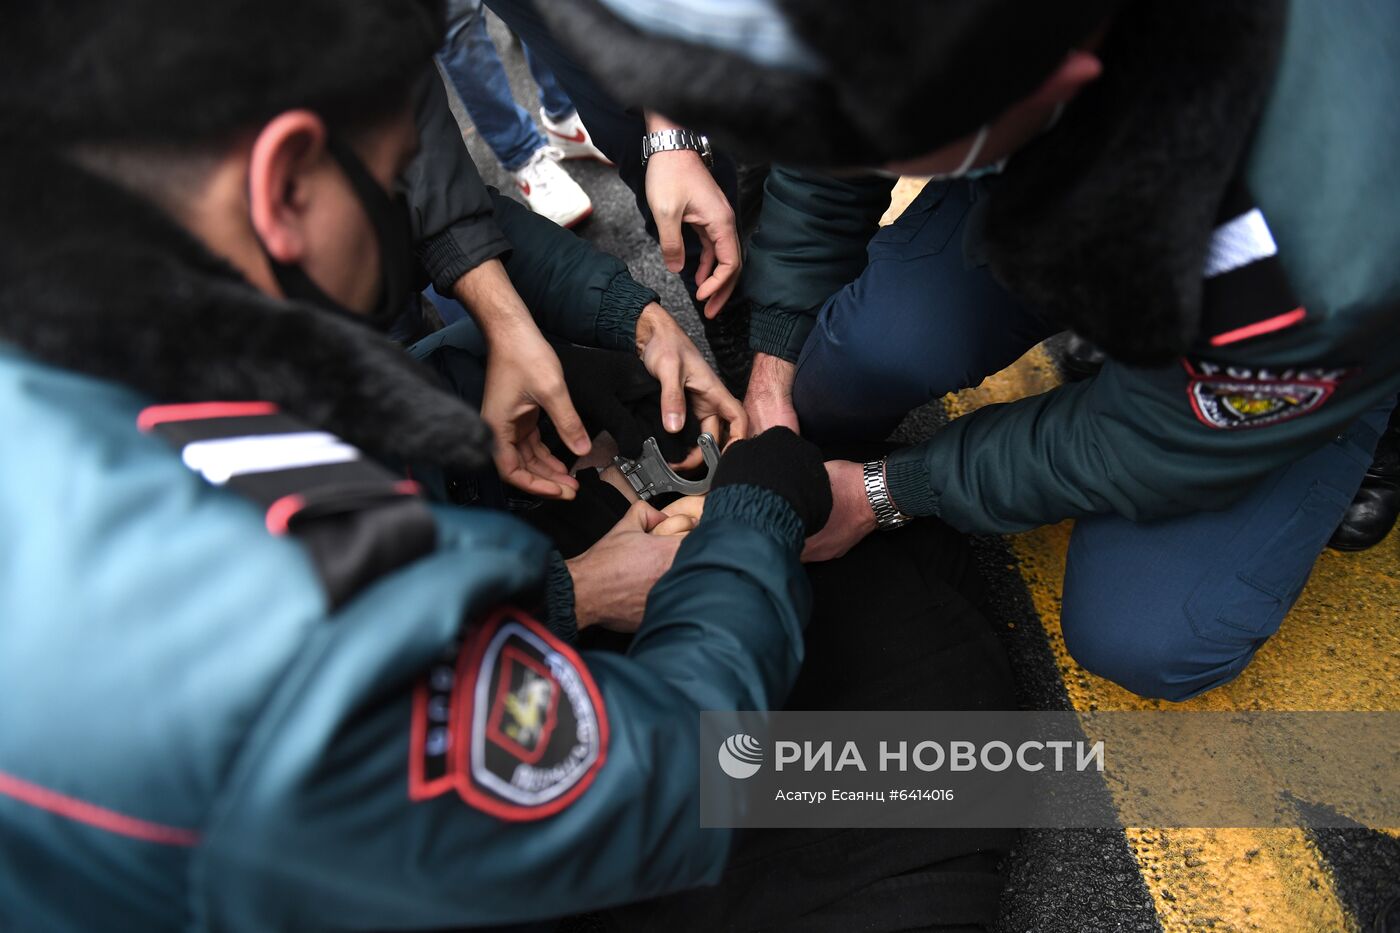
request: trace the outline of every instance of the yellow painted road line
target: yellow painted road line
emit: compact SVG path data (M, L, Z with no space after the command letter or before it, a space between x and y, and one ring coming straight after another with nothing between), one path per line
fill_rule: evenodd
M1244 933L1358 933L1359 927L1347 914L1336 895L1331 874L1305 831L1292 829L1175 829L1130 829L1124 830L1155 904L1164 933L1194 933L1203 929Z
M1066 553L1072 522L1007 537L1048 638L1071 704L1079 711L1142 709L1400 710L1400 529L1378 547L1357 555L1324 551L1302 596L1274 635L1237 680L1182 705L1142 699L1080 668L1067 653L1060 626L1060 605ZM1187 933L1206 929L1228 933L1360 933L1360 924L1343 908L1329 867L1306 832L1293 829L1127 829L1125 833L1166 933ZM980 386L945 398L949 417L959 417L982 406L1047 391L1058 383L1058 371L1039 347ZM885 223L895 218L923 186L905 179L896 188ZM1400 838L1400 830L1385 831Z
M1185 933L1207 929L1237 933L1356 933L1359 928L1341 905L1330 871L1304 831L1293 829L1129 829L1124 830L1166 933ZM1253 697L1248 705L1231 703L1231 693L1240 693L1238 681L1182 705L1143 699L1080 668L1066 652L1059 622L1060 595L1070 527L1067 523L1011 537L1012 548L1048 637L1073 707L1078 710L1154 709L1172 707L1206 709L1272 708L1264 697ZM1279 708L1302 708L1284 703Z
M1008 538L1049 641L1070 701L1076 710L1155 709L1400 709L1400 585L1393 540L1360 555L1324 553L1305 592L1277 634L1238 680L1183 705L1143 699L1081 669L1067 653L1060 627L1060 604L1066 551L1073 524L1068 522ZM1124 830L1166 933L1209 929L1245 933L1357 933L1360 927L1340 902L1331 872L1307 834L1295 829L1168 830L1135 828ZM1007 371L945 401L951 417L959 416L986 404L1008 401L1054 387L1057 372L1038 347Z

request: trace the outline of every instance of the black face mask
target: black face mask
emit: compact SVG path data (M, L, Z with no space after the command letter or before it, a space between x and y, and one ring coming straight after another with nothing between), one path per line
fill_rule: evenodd
M348 144L333 135L327 137L327 149L347 178L375 233L380 257L382 289L378 305L367 315L354 312L326 293L299 265L283 263L271 256L264 247L274 276L286 298L347 316L381 330L387 330L400 316L414 287L416 269L408 207L403 195L390 196L374 178Z

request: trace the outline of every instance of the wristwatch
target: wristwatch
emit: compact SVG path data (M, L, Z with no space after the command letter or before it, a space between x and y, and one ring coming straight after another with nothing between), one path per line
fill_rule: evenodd
M642 137L642 163L644 167L651 156L658 152L678 150L692 150L698 152L707 167L713 167L713 153L707 136L684 129L670 129L646 134Z
M880 530L887 530L900 527L911 521L911 517L899 512L889 494L885 476L885 463L882 459L864 463L863 470L865 491L869 502L873 510Z

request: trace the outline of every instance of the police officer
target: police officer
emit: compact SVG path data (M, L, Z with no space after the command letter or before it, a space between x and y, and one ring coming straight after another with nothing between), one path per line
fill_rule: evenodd
M614 94L710 132L723 145L793 163L934 177L902 217L871 240L866 272L827 302L787 382L803 431L821 440L884 437L911 407L982 380L1052 333L1069 327L1100 345L1112 359L1095 378L959 418L928 441L871 464L830 463L836 507L809 556L839 555L868 533L932 514L967 532L1009 532L1074 518L1061 617L1068 649L1086 667L1142 695L1183 700L1235 678L1279 625L1358 486L1400 387L1400 272L1390 156L1400 138L1396 111L1383 90L1396 84L1396 59L1375 39L1400 27L1394 4L1234 3L888 3L876 5L761 3L765 23L738 36L704 0L681 0L663 21L632 0L587 0L546 8L557 32L584 56Z
M15 12L0 45L0 318L0 513L6 530L0 560L0 928L70 930L436 928L528 921L649 896L717 879L729 836L698 828L697 709L771 708L797 675L810 596L797 553L830 512L830 492L815 448L781 431L733 446L722 462L702 520L683 542L647 534L661 516L640 505L594 547L566 563L540 537L507 515L427 503L390 463L424 463L463 473L489 464L489 438L475 414L377 331L399 311L407 229L391 191L418 144L409 94L442 38L441 11L416 0L202 3L138 0L118 6L72 0ZM628 656L579 653L570 644L579 627L640 625Z

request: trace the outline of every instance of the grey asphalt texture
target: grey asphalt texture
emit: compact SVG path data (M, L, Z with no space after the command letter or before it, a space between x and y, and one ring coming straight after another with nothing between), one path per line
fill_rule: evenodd
M1119 829L1062 831L1040 830L1026 832L1007 862L1008 885L997 933L1152 933L1161 929L1151 898L1124 837ZM679 278L665 269L654 241L646 233L632 193L608 166L575 160L564 164L593 200L594 214L574 231L599 248L625 260L634 278L658 291L665 306L708 355L700 322ZM990 618L1003 637L1017 675L1022 708L1070 709L1049 645L1010 550L999 536L974 538L973 548L991 596ZM1400 843L1391 837L1361 829L1322 831L1313 837L1335 872L1341 892L1363 926L1369 925L1385 893L1400 875ZM500 21L491 16L489 27L510 77L515 98L533 115L538 109L538 95L518 45ZM466 129L467 145L485 182L523 202L512 180L474 130L454 98L453 108ZM894 436L905 443L923 439L947 420L940 405L934 404L912 413Z

